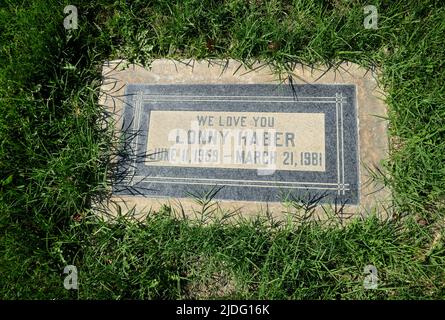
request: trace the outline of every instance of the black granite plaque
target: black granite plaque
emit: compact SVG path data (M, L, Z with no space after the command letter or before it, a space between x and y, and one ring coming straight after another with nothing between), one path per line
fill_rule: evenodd
M206 191L218 188L215 199L267 202L279 202L286 199L316 200L322 203L358 204L359 199L358 144L356 93L355 85L324 85L318 84L292 85L255 84L193 85L153 85L129 84L126 89L126 101L123 114L123 130L125 145L113 189L115 194L155 197L183 198L193 194L202 194Z

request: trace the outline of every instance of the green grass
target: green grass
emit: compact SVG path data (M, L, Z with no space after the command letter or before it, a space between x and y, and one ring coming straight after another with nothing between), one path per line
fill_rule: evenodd
M76 1L79 12L79 29L68 33L63 27L63 9L70 1L43 0L25 1L4 0L0 4L0 296L4 299L99 299L220 298L303 299L442 299L445 295L444 213L445 209L445 145L444 60L445 9L441 1L270 1L254 0L200 1L196 0L172 1ZM168 209L148 217L145 224L119 220L109 225L90 213L90 200L106 192L112 136L100 126L106 120L97 102L101 62L111 58L124 58L144 65L159 57L184 58L235 58L249 64L258 60L272 64L279 70L287 69L294 62L334 64L344 60L356 62L366 67L379 67L382 73L380 83L387 93L391 140L391 152L386 163L385 180L393 191L398 218L392 221L381 221L371 217L343 226L332 221L329 225L307 222L297 224L271 225L267 220L228 224L216 221L208 225L174 218ZM69 291L63 288L63 267L74 263L79 269L79 291ZM363 29L363 5L374 4L379 8L379 30ZM377 266L380 278L378 290L363 290L363 269L368 263Z

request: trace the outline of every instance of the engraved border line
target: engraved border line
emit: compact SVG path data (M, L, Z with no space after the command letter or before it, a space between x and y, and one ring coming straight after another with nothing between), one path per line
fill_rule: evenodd
M266 185L244 184L231 184L225 183L227 184L216 184L217 185L229 186L250 187L271 188L275 188L296 189L309 189L330 190L338 190L338 188L330 188L314 187L292 186L280 186ZM213 183L192 182L170 181L150 181L147 183L168 184L175 184L196 185L216 185ZM350 190L349 188L346 190Z
M242 99L238 100L228 99L226 98L257 98L254 96L201 96L181 95L156 95L144 94L140 89L137 93L135 116L135 122L133 126L136 130L140 127L141 115L141 111L143 102L168 102L166 101L182 102L186 101L191 102L225 102L229 101L234 102L255 102L294 103L298 102L307 103L318 103L335 104L336 108L337 154L337 184L336 182L337 188L298 187L288 187L291 188L309 188L316 189L337 190L338 194L345 194L345 190L350 190L349 188L345 189L348 184L344 184L344 171L343 118L343 99L347 99L337 92L335 97L299 97L296 99L284 96L257 96L258 100L252 100ZM194 98L220 97L226 99L168 99L169 96L171 97ZM139 176L135 176L136 164L136 158L133 164L133 178L141 177ZM168 182L168 183L189 184L206 184L204 183L197 183L187 182L181 183L177 181L175 182ZM137 155L138 142L139 134L136 134L135 151ZM259 100L265 98L280 99L290 98L286 101L282 100ZM336 98L333 101L329 100L310 100L302 101L302 99L331 99ZM341 125L341 147L339 144L339 125ZM269 186L249 185L243 184L242 186L274 187L276 186ZM164 97L164 99L150 99L150 97ZM340 176L340 158L342 162L342 170ZM130 179L130 182L133 187L134 184L134 179ZM159 181L152 181L152 183L167 183ZM237 186L234 184L225 184L229 186ZM339 119L339 105L340 107L340 122ZM293 183L291 182L276 182L279 183ZM301 183L304 184L318 184L316 183ZM340 147L341 149L341 159L340 156ZM188 179L186 178L177 178L180 179ZM223 181L231 181L227 179ZM324 185L328 185L326 182ZM167 177L159 177L163 178Z
M334 186L338 184L336 183L311 182L297 182L289 181L291 182L281 181L277 181L255 180L247 180L229 179L207 178L196 178L180 177L158 176L135 176L135 178L141 178L142 180L146 178L155 179L160 179L181 180L185 180L208 181L219 181L242 182L259 182L267 184L267 183L274 184L272 183L279 184L291 184L312 185L330 185ZM349 186L349 184L345 184L345 186Z
M341 154L342 164L342 168L341 185L342 195L345 195L344 182L345 171L344 162L344 136L343 117L343 97L341 91L340 93L340 114L341 128L340 133L341 131Z
M134 142L134 151L135 153L133 163L132 174L132 178L136 174L137 156L137 152L139 143L139 139L140 133L139 135L138 131L140 127L142 106L143 100L143 92L138 90L135 103L136 104L135 109L135 113L133 125L134 131L136 135ZM133 186L134 184L134 179L131 179L131 184L129 185Z

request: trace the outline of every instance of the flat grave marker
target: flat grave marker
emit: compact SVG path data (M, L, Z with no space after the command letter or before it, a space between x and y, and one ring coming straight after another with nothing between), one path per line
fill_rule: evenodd
M112 94L106 94L102 102L115 112L119 131L127 142L125 157L120 164L112 191L113 202L148 209L156 210L165 202L178 201L193 208L191 195L202 194L217 187L215 198L223 206L240 207L253 213L267 206L283 212L282 203L289 199L306 202L315 202L321 206L346 206L352 214L369 210L384 203L388 204L388 191L376 182L371 186L368 167L379 167L387 152L386 122L382 120L386 110L372 78L354 65L348 67L346 79L336 79L338 72L320 70L322 77L308 69L297 70L299 82L285 83L278 81L270 70L241 73L231 72L240 69L239 63L232 61L227 65L198 62L193 66L178 63L170 60L156 60L150 70L135 66L120 71L114 64L104 67L104 74L113 79L112 88L120 88ZM104 82L103 92L112 90L109 83Z

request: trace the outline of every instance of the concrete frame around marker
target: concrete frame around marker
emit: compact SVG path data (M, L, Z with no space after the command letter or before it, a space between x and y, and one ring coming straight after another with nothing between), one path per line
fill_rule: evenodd
M354 175L354 170L342 161L336 163L337 174L334 182L336 196L329 195L324 202L336 203L331 205L319 205L317 211L324 213L327 207L342 206L341 213L345 216L368 213L375 209L386 216L391 205L389 192L380 181L374 181L368 168L376 168L382 171L382 162L387 156L388 148L386 108L383 102L383 94L379 91L374 75L354 64L342 64L337 71L332 70L308 68L300 65L293 70L293 82L299 88L314 88L327 90L325 97L330 97L330 102L335 108L335 130L336 143L341 144L333 150L338 153L336 158L341 159L344 154L341 141L344 136L343 125L344 107L349 105L346 115L349 119L348 127L358 126L358 138L360 143L355 142L356 161L360 162L360 168L353 179L347 179L348 185L341 178L344 171L346 175ZM126 62L117 61L106 64L103 71L105 81L103 81L101 103L107 106L115 114L116 126L119 130L125 126L124 121L134 117L134 112L154 105L145 88L150 87L151 94L160 94L158 98L192 87L212 84L222 88L233 85L237 88L244 88L262 85L266 87L288 87L268 66L258 67L252 72L236 61L195 61L181 62L162 59L153 61L150 70L132 64L129 68L121 68ZM167 186L175 184L174 190L165 188L149 197L136 196L141 193L137 188L133 196L124 191L126 186L140 185L145 188L144 183L153 183L159 174L149 177L150 173L144 170L145 164L136 164L137 170L132 173L133 177L115 184L114 191L106 205L113 212L118 207L123 211L135 208L137 212L157 211L163 204L169 204L181 210L192 211L199 210L192 199L183 197L177 182L184 178L190 178L198 172L192 170L185 176L175 174L162 183L154 183ZM239 210L247 215L256 215L261 212L267 211L278 217L293 210L286 205L277 201L277 197L262 196L261 201L255 201L254 197L240 197L241 189L235 192L226 192L219 197L218 206L223 210ZM348 188L354 188L355 182L356 193L351 197L345 197ZM125 95L132 97L131 108L125 108ZM291 94L287 93L286 101L296 100ZM305 95L299 94L300 103L304 105ZM230 184L230 180L247 180L225 178L225 182ZM339 88L347 88L348 94L344 94ZM244 195L255 194L247 192L243 185ZM146 121L140 122L148 124L148 115ZM161 90L173 90L168 93ZM262 181L268 181L266 176Z

